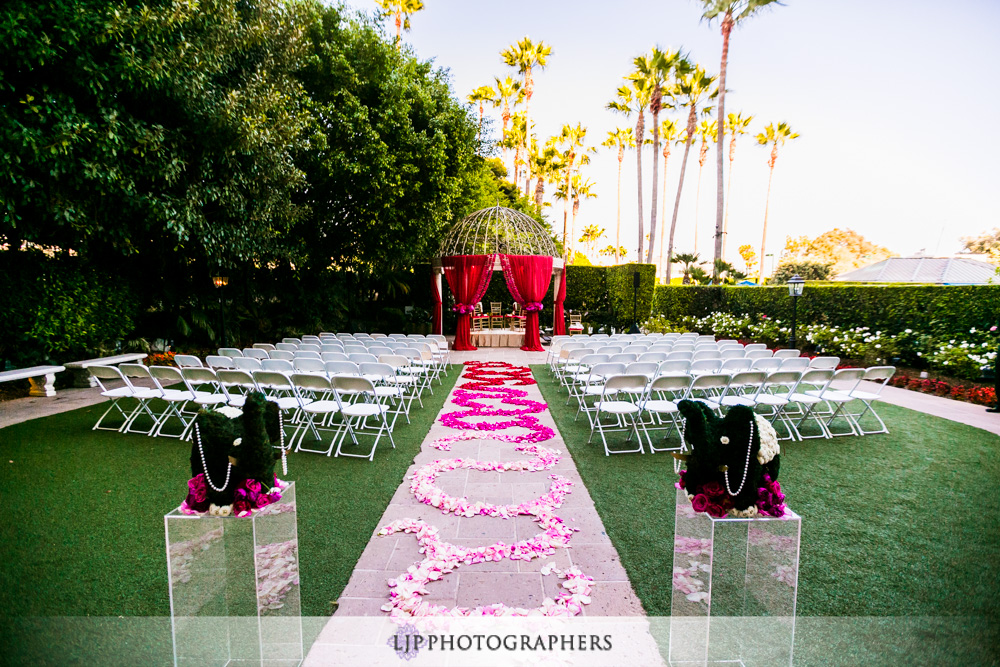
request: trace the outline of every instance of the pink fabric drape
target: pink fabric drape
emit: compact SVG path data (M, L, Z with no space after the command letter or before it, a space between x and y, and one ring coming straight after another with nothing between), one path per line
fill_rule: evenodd
M494 260L492 255L461 255L441 258L444 274L450 288L455 297L456 304L453 310L458 313L458 319L454 349L458 351L470 351L478 349L471 342L470 316L475 304L479 302L486 291L492 274Z
M442 334L442 296L437 284L438 274L432 270L431 275L431 286L433 301L433 311L432 334Z
M554 335L565 335L566 331L565 324L564 307L564 303L566 295L566 272L565 267L562 272L559 287L555 296L554 303Z
M527 351L543 351L539 334L539 313L543 306L542 301L548 290L552 274L553 258L549 256L506 255L501 257L501 264L512 295L517 302L521 304L526 314L524 343L521 349Z

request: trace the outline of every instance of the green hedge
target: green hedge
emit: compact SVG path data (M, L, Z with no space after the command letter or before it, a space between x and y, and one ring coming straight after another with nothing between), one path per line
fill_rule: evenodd
M798 304L798 323L803 324L825 324L843 327L865 326L894 334L909 329L941 337L958 336L968 333L971 328L984 329L998 323L1000 316L1000 286L866 285L807 284ZM792 302L786 286L763 287L749 286L658 286L656 290L655 312L673 321L687 315L702 317L713 311L729 312L736 314L766 314L769 318L791 318Z
M0 325L0 361L9 360L19 367L51 362L61 363L82 359L102 351L113 350L117 341L132 331L137 307L133 294L114 272L104 271L89 265L80 258L63 255L51 257L40 251L0 251L4 269L0 273L0 311L3 315Z
M633 321L634 281L633 274L637 271L640 275L640 281L637 293L635 317L639 324L650 317L654 297L655 275L655 265L630 263L622 265L607 267L606 279L608 297L614 317L615 325L620 329L628 329Z

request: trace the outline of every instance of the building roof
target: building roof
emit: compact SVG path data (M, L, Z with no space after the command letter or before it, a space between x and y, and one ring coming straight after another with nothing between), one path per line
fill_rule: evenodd
M834 280L851 282L922 283L961 285L988 284L996 275L996 265L972 259L956 258L910 257L908 258L890 258L838 276Z

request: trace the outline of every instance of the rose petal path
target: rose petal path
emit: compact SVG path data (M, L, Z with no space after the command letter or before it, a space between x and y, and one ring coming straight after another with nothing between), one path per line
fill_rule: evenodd
M337 616L379 616L419 614L485 614L539 611L550 614L613 616L640 616L643 612L591 500L528 371L487 364L460 379L388 507L339 600ZM498 358L495 349L467 355L484 362Z

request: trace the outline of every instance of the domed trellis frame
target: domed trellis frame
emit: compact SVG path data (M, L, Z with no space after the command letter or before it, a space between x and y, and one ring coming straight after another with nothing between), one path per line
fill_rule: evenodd
M455 258L473 256L492 256L494 261L489 273L504 270L502 256L552 257L552 275L554 282L556 299L553 325L555 333L560 334L566 332L562 311L565 260L558 254L554 243L546 231L536 220L521 212L500 205L474 212L457 223L446 235L439 248L438 256L433 259L433 275L435 295L434 333L442 333L441 301L443 294L443 279L446 263L453 263ZM461 336L456 332L456 349L461 349L457 343ZM463 349L477 349L470 344Z

